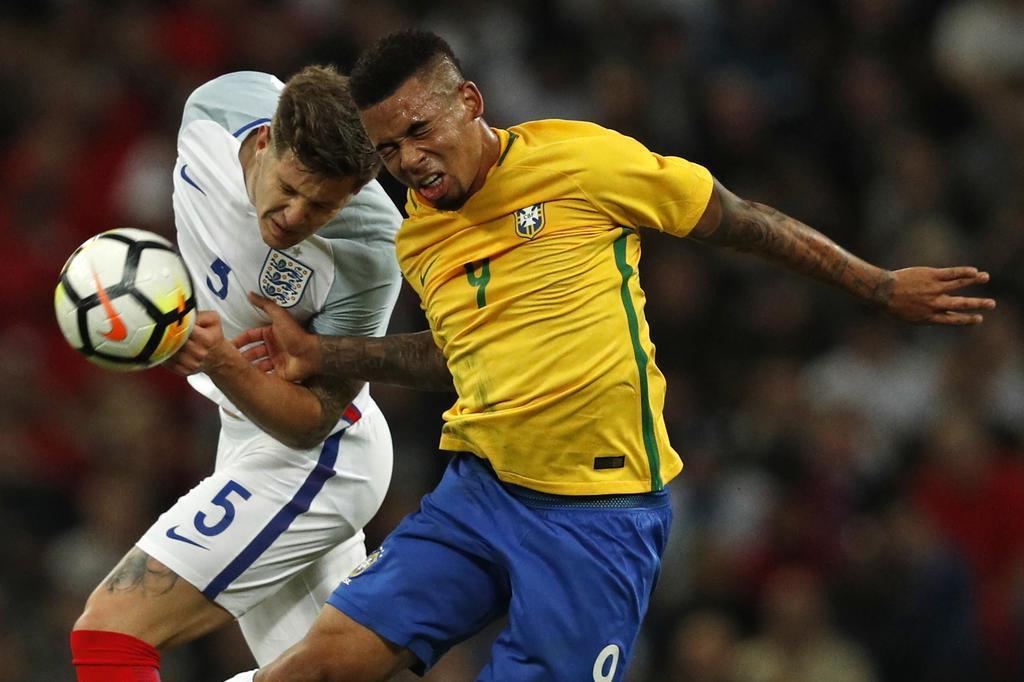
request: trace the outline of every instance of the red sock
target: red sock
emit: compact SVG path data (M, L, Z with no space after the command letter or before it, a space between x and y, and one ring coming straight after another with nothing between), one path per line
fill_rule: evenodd
M126 634L106 631L76 630L71 633L72 662L76 669L78 682L160 682L159 668L160 656L156 649L145 642Z

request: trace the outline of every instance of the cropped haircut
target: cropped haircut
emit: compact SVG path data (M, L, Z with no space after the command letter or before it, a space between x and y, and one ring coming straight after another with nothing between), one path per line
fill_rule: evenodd
M349 80L332 66L306 66L289 79L282 92L272 123L272 142L274 151L279 158L285 151L291 150L300 164L306 169L328 179L356 178L361 185L372 179L379 169L379 158L361 125L351 94Z
M401 85L412 76L423 69L434 66L443 61L449 62L460 80L464 80L461 67L449 44L434 32L411 29L390 34L382 38L359 57L351 73L351 89L357 107L362 110L379 103L396 92Z

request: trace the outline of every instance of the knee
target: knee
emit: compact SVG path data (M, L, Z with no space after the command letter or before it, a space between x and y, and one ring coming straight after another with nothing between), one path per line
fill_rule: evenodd
M87 599L82 611L72 627L72 631L83 630L110 630L115 622L116 610L109 604L109 600L105 598L101 588L97 588Z

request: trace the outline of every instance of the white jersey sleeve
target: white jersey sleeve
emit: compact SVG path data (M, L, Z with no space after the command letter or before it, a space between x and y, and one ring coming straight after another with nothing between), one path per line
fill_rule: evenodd
M328 239L336 265L334 283L320 312L314 316L309 327L314 333L330 335L380 336L384 334L400 289L401 276L394 250L394 239L401 221L401 215L378 182L374 180L360 190L342 212L319 232L317 236Z
M179 137L192 122L199 121L213 121L239 141L251 130L270 123L284 84L275 76L261 72L243 71L223 75L206 83L195 90L186 101L179 133Z

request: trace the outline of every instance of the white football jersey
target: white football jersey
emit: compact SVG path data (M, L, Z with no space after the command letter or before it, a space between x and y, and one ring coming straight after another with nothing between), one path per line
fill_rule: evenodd
M394 239L402 216L376 180L364 187L338 215L313 236L291 248L280 250L269 247L261 239L256 212L248 197L238 154L243 139L257 128L269 124L284 84L272 75L255 72L238 72L219 77L198 88L187 100L178 137L178 156L174 172L173 203L179 249L192 275L199 307L219 312L225 336L230 339L247 329L267 324L267 318L247 300L247 292L257 292L283 306L297 321L318 334L383 336L400 288L400 275L394 252ZM239 413L204 374L188 379L197 390L230 411ZM366 387L352 403L360 410L369 399Z

